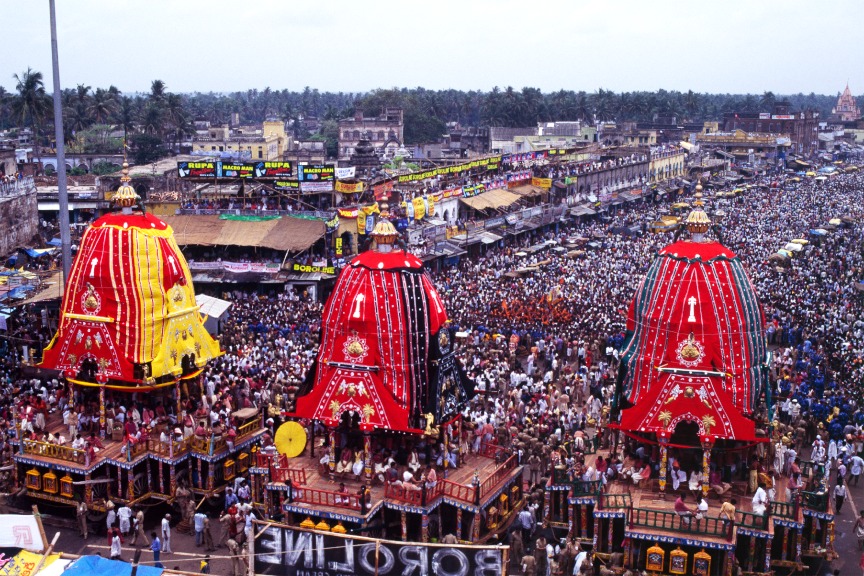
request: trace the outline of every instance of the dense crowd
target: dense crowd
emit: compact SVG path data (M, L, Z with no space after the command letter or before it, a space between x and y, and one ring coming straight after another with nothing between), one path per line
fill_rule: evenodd
M460 361L479 394L465 409L468 433L514 446L527 469L528 480L535 485L557 467L573 479L604 480L622 477L637 483L659 471L650 447L629 442L609 459L585 457L589 445L610 447L613 441L607 427L627 308L655 252L673 240L672 234L615 234L611 231L645 222L664 208L648 201L581 222L564 224L542 234L530 233L432 275L458 334ZM758 414L760 428L774 441L761 445L752 458L732 457L712 471L711 485L719 495L728 490L729 481L744 475L756 493L760 484L777 486L776 477L786 478L785 489L801 489L799 460L805 456L826 467L822 489L837 492L826 483L832 469L857 480L863 469L861 433L864 416L860 404L864 359L864 312L860 280L864 277L864 176L854 173L793 184L778 174L758 178L748 192L730 200L707 199L710 207L723 209L720 240L742 258L765 311L767 336L771 347L769 400L773 405L774 423L765 408ZM230 436L232 410L254 406L276 419L287 401L286 389L303 383L318 351L322 305L304 294L285 292L266 295L235 291L223 295L231 301L230 317L221 325L221 346L226 353L204 369L204 404L198 404L189 392L180 414L167 405L151 419L163 418L185 435L198 433L195 416L210 414L205 423ZM8 459L12 403L28 416L24 432L42 440L45 415L69 405L56 381L21 380L18 373L25 341L37 355L50 335L49 327L33 309L24 308L9 328L12 338L0 341L0 446ZM698 470L685 454L675 454L669 466L675 488L692 482ZM94 429L94 407L85 403L69 436L86 438ZM775 253L795 238L808 240L792 258ZM150 406L130 406L126 420L146 420ZM534 523L526 521L517 537L534 538ZM541 507L536 501L528 509L538 521ZM536 570L545 567L545 545ZM479 449L469 438L465 450ZM525 250L545 242L545 248Z

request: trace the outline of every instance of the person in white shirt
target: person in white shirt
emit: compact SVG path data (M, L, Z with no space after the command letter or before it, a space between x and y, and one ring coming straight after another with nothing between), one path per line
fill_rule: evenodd
M166 554L172 553L171 548L171 534L170 523L171 515L167 513L161 522L162 548L162 552Z
M696 519L700 520L707 517L708 511L708 505L707 501L704 496L699 498L699 502L697 506L697 510Z
M764 515L767 509L768 497L765 488L765 483L759 483L758 487L754 494L752 501L752 509L754 514L759 515Z

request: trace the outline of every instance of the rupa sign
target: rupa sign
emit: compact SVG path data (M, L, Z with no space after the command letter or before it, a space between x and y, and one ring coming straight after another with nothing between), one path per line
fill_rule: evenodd
M505 547L483 546L460 546L398 542L303 530L285 526L269 526L255 541L255 573L278 576L499 576L503 573Z

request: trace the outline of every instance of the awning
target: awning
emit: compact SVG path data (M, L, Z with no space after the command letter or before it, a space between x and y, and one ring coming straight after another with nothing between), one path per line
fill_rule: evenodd
M99 202L68 202L68 210L74 210L81 209L94 210L99 208ZM59 202L38 202L38 211L59 211Z
M571 209L570 214L574 216L595 215L596 211L591 208L587 206L579 206Z
M492 244L496 242L501 240L503 237L488 231L479 236L483 244Z
M261 221L223 220L217 215L176 215L161 217L165 222L172 227L178 244L182 246L191 245L214 246L238 246L261 247L282 251L300 252L309 248L325 235L325 225L322 220L287 217Z
M498 189L485 192L473 197L460 199L463 203L476 210L482 210L497 209L508 206L520 200L523 196L503 189Z
M203 294L197 294L195 297L196 302L199 307L199 312L204 315L216 318L220 318L228 309L233 303Z
M694 147L691 143L683 141L680 141L679 144L680 146L689 152L692 151L693 147Z

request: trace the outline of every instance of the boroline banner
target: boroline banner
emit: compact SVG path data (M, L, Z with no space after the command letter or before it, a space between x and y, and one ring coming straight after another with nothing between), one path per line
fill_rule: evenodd
M288 526L270 526L254 541L255 573L265 575L284 576L396 576L407 574L418 576L500 576L503 572L504 553L507 547L485 546L462 546L400 542L336 534L330 532L308 531ZM376 563L376 547L379 555Z

